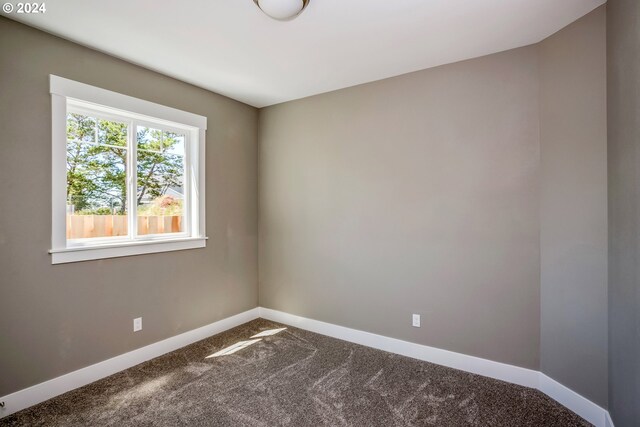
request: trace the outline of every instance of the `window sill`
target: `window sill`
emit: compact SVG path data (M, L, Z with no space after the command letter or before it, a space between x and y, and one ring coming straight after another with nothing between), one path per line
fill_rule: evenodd
M87 247L75 247L50 250L52 264L59 264L128 256L182 250L200 248L206 247L206 237L197 237L193 238L184 238L161 241L156 240L150 241L99 245Z

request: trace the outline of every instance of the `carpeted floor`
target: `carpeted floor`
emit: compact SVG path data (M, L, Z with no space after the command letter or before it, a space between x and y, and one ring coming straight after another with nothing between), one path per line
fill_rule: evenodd
M275 323L259 319L101 380L0 420L0 426L347 426L588 426L587 422L538 391L357 345L298 329Z

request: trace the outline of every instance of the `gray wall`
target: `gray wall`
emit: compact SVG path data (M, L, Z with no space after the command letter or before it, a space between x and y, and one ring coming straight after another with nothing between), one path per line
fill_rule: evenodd
M0 151L0 349L0 396L255 307L257 300L257 109L130 64L0 17ZM51 122L48 77L50 73L203 115L208 118L207 145L207 229L210 239L205 249L166 253L52 266L48 253L51 236ZM143 316L144 330L138 333L132 333L132 318Z
M541 42L539 46L540 60L540 107L541 185L540 189L541 309L541 371L603 407L607 406L607 171L606 76L606 14L603 6Z
M640 426L640 277L639 273L640 259L640 195L638 191L640 179L640 5L637 0L609 0L607 7L608 88L608 150L609 184L609 410L616 427Z
M260 302L262 306L388 336L535 369L539 367L539 193L538 74L537 47L527 47L274 106L260 111L260 216ZM422 314L422 328L411 328L411 313Z

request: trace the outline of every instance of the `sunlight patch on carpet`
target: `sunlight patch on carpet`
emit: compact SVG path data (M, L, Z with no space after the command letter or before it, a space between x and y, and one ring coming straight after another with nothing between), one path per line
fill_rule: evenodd
M266 330L252 336L251 338L255 338L271 336L288 329L285 327L282 328Z
M240 341L215 353L210 355L206 357L206 359L224 356L233 354L251 345L261 341L261 337L257 339L248 340L244 341Z

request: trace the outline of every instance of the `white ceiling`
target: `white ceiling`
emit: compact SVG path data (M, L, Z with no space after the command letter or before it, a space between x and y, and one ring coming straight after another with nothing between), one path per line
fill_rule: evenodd
M312 0L306 10L294 21L280 22L268 18L249 0L59 0L46 2L46 13L39 15L8 15L13 19L257 107L261 107L427 68L497 52L538 42L602 4L606 0Z

